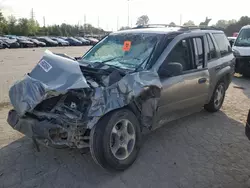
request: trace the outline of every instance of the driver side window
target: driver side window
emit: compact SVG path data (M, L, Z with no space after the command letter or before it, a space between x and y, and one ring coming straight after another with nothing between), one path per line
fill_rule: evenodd
M183 69L183 71L191 70L192 68L192 62L190 50L190 39L184 39L177 43L177 44L172 50L166 59L166 62L165 60L164 64L173 63L180 63L182 65Z

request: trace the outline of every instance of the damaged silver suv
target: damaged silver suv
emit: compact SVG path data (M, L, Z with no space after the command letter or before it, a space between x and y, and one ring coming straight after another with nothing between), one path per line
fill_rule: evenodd
M235 60L229 43L223 32L215 30L192 29L184 27L156 26L144 26L146 27L116 32L106 37L93 47L79 60L61 54L57 54L47 51L32 71L10 88L9 96L14 109L8 113L8 123L15 129L25 134L36 142L55 147L89 148L96 163L109 170L123 170L129 167L135 160L139 151L141 140L142 130L153 130L167 122L180 118L200 110L204 107L208 112L217 112L222 106L226 91L231 81L234 70Z

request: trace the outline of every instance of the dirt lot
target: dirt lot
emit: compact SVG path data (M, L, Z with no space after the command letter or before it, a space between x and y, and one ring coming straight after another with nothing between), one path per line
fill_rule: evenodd
M83 155L75 150L59 150L51 148L41 147L41 152L37 152L34 148L31 140L11 129L6 122L6 116L10 106L2 107L0 113L0 188L13 187L72 187L109 187L153 187L176 188L245 188L250 187L250 143L244 135L244 126L247 113L250 106L250 80L242 78L235 77L228 91L222 110L217 113L211 114L204 111L195 114L177 121L170 123L154 132L144 139L144 143L137 161L131 168L122 173L110 174L101 169L94 163L89 154ZM6 50L0 51L0 79L2 96L1 100L7 101L7 89L12 81L19 78L37 62L42 53L43 49L26 49L24 50ZM71 48L63 49L53 48L53 51L60 52L66 52L70 55L79 55L83 52L83 48Z

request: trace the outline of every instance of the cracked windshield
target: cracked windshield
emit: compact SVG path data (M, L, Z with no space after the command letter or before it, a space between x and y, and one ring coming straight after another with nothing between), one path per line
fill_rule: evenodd
M92 63L94 62L98 62L126 69L134 69L147 63L158 41L156 35L144 34L120 34L116 35L110 35L103 40L85 55L82 60Z

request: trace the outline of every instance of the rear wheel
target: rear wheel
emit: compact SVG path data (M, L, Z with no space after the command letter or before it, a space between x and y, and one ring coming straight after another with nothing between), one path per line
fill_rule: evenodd
M204 106L205 109L210 112L215 112L219 110L220 110L221 107L224 101L226 89L225 83L222 81L221 81L217 84L212 97L209 103Z
M90 149L92 156L97 164L106 169L111 170L117 170L121 171L127 169L135 160L139 151L140 146L141 134L140 126L138 121L134 114L130 111L126 109L122 109L108 114L100 120L92 130L91 132Z

